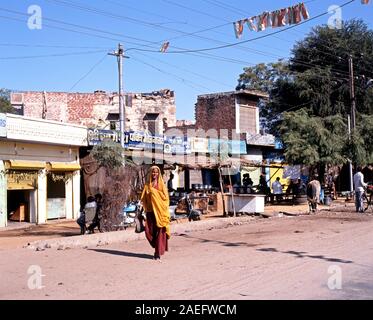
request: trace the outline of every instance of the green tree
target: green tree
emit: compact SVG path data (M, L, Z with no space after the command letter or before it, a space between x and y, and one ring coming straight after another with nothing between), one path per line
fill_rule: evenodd
M10 90L5 89L1 88L3 89L0 89L0 113L16 113L16 111L12 106L10 102Z
M291 57L288 62L281 61L282 67L277 66L274 71L272 64L265 65L261 64L252 68L246 68L239 78L239 87L247 89L261 89L269 93L269 100L261 106L261 114L269 131L282 139L285 146L285 152L288 162L293 163L341 163L350 158L355 163L365 164L372 161L372 137L371 131L373 108L373 88L367 88L368 79L373 78L373 33L362 20L352 20L344 23L342 29L331 29L327 26L318 26L308 35L294 46ZM347 135L347 117L351 109L349 78L349 55L353 56L355 76L355 88L357 113L356 120L357 125L350 140ZM296 154L303 151L303 155Z
M305 108L297 111L284 113L283 119L280 130L284 144L287 146L285 150L285 156L289 163L302 164L316 166L330 164L338 164L345 161L342 155L343 146L347 138L347 128L341 116L339 115L324 117L324 118L312 116Z
M109 139L102 141L102 144L95 145L91 151L91 154L100 166L113 170L121 168L125 164L131 164L133 163L124 156L124 151L120 144Z

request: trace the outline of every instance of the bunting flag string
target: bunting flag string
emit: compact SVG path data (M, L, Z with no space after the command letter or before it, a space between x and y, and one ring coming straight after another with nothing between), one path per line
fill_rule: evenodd
M268 28L276 28L294 24L299 24L302 20L307 20L310 16L305 4L303 2L298 4L290 7L277 10L270 12L267 11L262 13L261 15L255 16L234 22L233 24L236 38L238 39L242 36L244 24L246 23L250 31L256 31L254 32L264 31ZM360 0L365 3L369 3L369 0Z

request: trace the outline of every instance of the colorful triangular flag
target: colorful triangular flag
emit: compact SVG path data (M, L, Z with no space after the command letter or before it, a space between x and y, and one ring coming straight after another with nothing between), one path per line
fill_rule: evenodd
M160 52L165 53L169 46L169 42L165 42L165 44L164 42L161 48L160 47Z
M243 32L243 21L241 20L233 23L234 27L235 35L238 40L241 36Z

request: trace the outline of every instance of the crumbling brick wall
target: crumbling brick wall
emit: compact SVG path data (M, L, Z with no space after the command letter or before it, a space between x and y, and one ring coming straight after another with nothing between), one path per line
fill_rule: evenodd
M242 133L246 132L253 133L257 133L258 129L258 112L257 103L258 99L255 95L238 92L230 92L226 93L219 93L199 96L195 107L196 129L201 129L206 131L212 129L216 129L220 134L220 130L228 130L229 138L232 138L232 132L236 130L238 124L239 131ZM238 107L238 116L236 113L236 102Z
M117 93L107 93L103 91L97 91L92 93L34 92L22 92L23 115L35 118L42 118L44 114L46 120L52 120L75 124L84 125L89 127L110 128L110 117L119 119L119 97ZM143 117L148 113L153 114L158 114L157 121L157 132L161 133L168 127L176 126L176 109L174 92L168 89L164 89L150 93L128 93L127 104L125 108L125 130L143 131L147 128L147 124Z
M196 129L204 129L202 130L216 129L219 133L221 129L228 129L230 133L236 127L235 122L235 95L222 95L216 94L212 95L199 96L195 107Z

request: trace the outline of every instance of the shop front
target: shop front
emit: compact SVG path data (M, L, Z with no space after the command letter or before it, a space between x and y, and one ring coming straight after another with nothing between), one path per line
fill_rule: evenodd
M35 161L7 160L3 162L6 174L6 188L7 192L6 196L7 206L7 220L22 222L30 222L34 223L37 222L37 218L36 214L37 210L37 194L38 176L40 172L45 166L45 162Z
M49 162L47 165L47 177L46 181L47 185L46 189L47 191L47 220L67 218L73 218L74 214L73 215L74 210L80 205L80 200L75 195L75 202L74 199L74 195L80 193L80 184L78 183L80 180L80 164L68 163Z
M85 127L65 124L57 122L29 118L7 114L6 119L6 136L0 137L0 227L4 227L13 221L42 224L54 219L78 219L80 208L80 180L79 147L87 145L87 132Z

